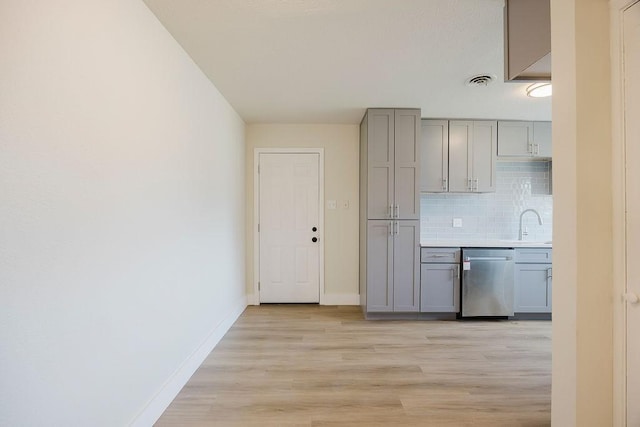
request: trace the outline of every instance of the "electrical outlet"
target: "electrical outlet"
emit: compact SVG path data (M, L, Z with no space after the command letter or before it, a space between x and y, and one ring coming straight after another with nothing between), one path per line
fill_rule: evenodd
M459 228L462 227L462 218L453 218L453 222L452 226L455 228Z

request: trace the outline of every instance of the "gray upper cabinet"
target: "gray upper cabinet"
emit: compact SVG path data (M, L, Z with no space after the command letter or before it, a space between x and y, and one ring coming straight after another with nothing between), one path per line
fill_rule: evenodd
M419 147L420 121L420 109L369 109L367 113L367 138L365 142L367 146L367 219L419 219L419 190L418 183L420 167Z
M508 121L500 121L498 124L498 156L503 157L552 158L551 122Z
M449 192L495 192L496 180L497 125L497 121L449 121Z
M420 192L447 192L449 173L448 167L449 161L449 124L448 120L421 120L421 145L420 149L421 161L421 165Z
M394 182L394 125L395 115L393 109L370 109L367 115L367 131L368 139L364 142L367 144L368 166L367 176L368 180L367 207L368 219L392 219L392 213Z
M533 122L517 121L498 121L498 133L499 137L498 144L498 156L512 156L523 157L532 155L533 133Z
M395 127L394 131L395 141L394 187L395 219L420 219L419 194L420 164L420 114L420 110L412 109L395 109Z
M495 192L496 179L497 121L472 121L422 120L421 149L421 171L420 192Z
M534 133L533 138L535 153L536 156L546 158L552 158L552 122L534 122Z

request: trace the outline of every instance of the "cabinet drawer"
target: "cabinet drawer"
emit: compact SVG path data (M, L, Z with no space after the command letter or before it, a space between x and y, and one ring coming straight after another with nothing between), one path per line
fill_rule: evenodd
M423 247L421 250L421 263L460 263L460 248L440 248Z
M539 263L541 264L552 263L552 249L544 248L517 248L515 254L515 263Z

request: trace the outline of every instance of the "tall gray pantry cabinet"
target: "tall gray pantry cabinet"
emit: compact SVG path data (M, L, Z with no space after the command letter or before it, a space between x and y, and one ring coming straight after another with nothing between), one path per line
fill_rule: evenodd
M367 110L360 127L360 291L362 308L365 313L386 312L418 312L420 308L420 249L419 236L420 212L419 191L420 169L420 109L375 109Z

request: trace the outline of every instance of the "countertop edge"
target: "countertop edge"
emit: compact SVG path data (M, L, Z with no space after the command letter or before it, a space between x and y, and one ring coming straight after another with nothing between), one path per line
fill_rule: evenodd
M429 247L440 248L449 247L472 248L545 248L552 249L552 243L538 242L514 241L420 241L420 247Z

